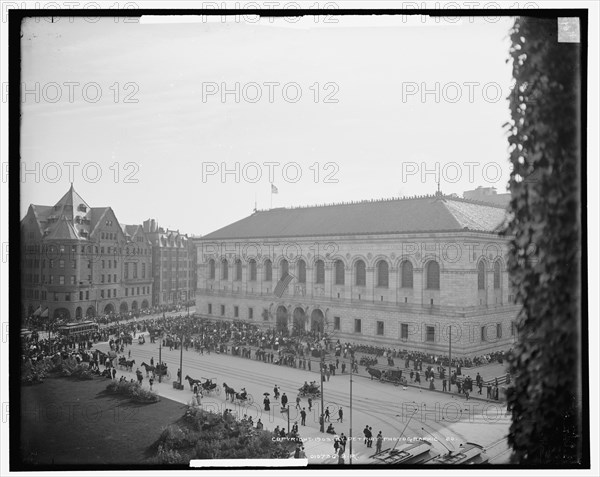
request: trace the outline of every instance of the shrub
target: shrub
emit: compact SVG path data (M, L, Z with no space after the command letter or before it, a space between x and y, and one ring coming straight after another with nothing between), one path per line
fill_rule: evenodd
M156 460L161 464L174 457L168 451L173 451L186 459L247 458L287 458L293 443L274 442L270 431L259 431L233 419L225 420L222 415L205 411L199 408L189 407L180 423L173 424L163 429L158 441L158 453Z
M121 394L128 397L135 402L144 403L151 403L158 402L160 399L159 395L155 392L143 388L136 382L133 383L126 381L117 382L112 380L107 386L107 391L114 393Z

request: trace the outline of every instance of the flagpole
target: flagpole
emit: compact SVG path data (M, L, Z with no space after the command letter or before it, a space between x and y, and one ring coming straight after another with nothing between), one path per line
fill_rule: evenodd
M271 182L271 194L270 199L271 197L270 204L270 209L272 209L273 193L273 185Z

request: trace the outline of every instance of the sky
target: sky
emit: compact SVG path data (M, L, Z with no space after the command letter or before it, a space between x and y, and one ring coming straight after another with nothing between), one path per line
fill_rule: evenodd
M70 181L91 207L111 206L122 224L136 224L153 217L162 226L201 236L250 215L255 207L263 209L429 194L438 190L459 195L478 186L495 188L504 194L509 177L508 144L503 124L509 120L508 98L512 81L508 60L510 19L467 19L454 23L430 19L382 16L342 18L337 24L323 22L323 18L308 17L293 24L282 19L251 22L231 17L221 21L170 24L145 18L142 23L124 23L122 18L83 19L29 20L22 25L21 217L31 204L53 205L70 188Z

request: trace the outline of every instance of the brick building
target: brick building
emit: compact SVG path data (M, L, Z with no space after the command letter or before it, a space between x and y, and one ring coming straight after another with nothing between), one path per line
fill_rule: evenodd
M154 284L152 302L154 306L185 304L193 300L195 293L195 249L187 234L182 234L177 230L164 229L158 225L154 219L149 219L143 222L144 231L152 244L152 267Z
M514 322L518 311L510 292L505 260L508 240L497 233L506 216L505 207L447 196L438 192L435 196L362 202L312 207L282 208L256 212L248 217L195 240L197 250L197 274L196 311L211 319L242 320L281 330L303 329L327 332L342 341L370 343L404 349L447 354L451 332L453 355L475 355L494 350L508 348L516 338Z
M77 320L87 317L122 312L148 307L152 296L151 263L151 244L145 237L141 226L120 225L111 207L90 207L72 187L54 206L31 205L21 223L21 266L22 314L24 318L33 315L68 320Z

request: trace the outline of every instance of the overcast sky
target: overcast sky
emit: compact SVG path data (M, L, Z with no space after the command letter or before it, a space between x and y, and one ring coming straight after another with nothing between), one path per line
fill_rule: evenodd
M490 21L464 19L457 24L417 18L409 21L400 17L346 18L337 24L325 24L310 17L293 24L283 21L236 22L233 17L225 21L176 24L126 23L108 17L95 22L62 18L54 23L31 20L23 25L22 85L30 92L23 97L21 155L24 169L39 171L22 177L21 215L25 214L30 203L52 205L68 190L70 166L76 189L91 206L112 206L120 222L132 224L154 217L160 225L195 234L206 234L252 213L256 196L259 210L272 207L268 162L275 163L273 181L279 192L273 198L273 208L434 193L437 187L435 174L422 175L424 163L430 172L439 168L442 191L459 195L478 186L493 187L505 193L509 172L506 134L501 125L509 120L508 98L511 84L511 68L508 59L510 18ZM240 173L221 176L223 167ZM223 87L233 92L222 97Z

